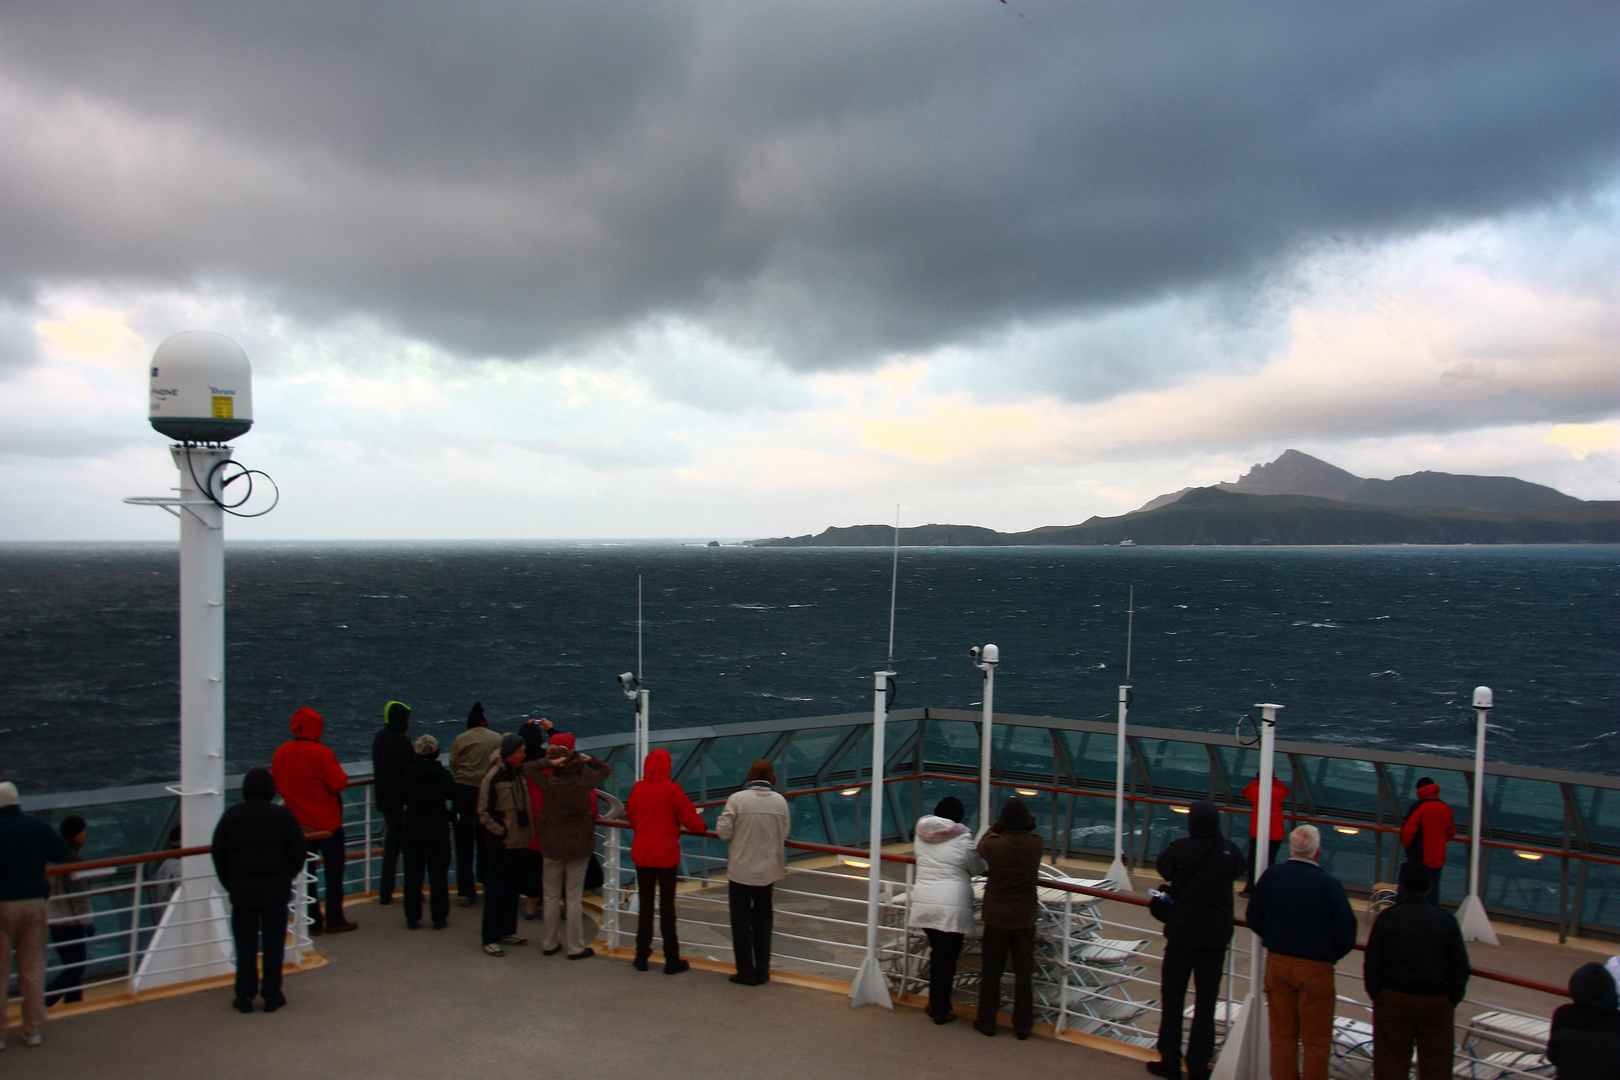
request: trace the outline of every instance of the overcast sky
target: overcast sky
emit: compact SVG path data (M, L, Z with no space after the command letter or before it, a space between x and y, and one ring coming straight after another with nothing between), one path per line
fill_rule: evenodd
M284 496L273 515L229 526L233 539L757 537L893 518L1023 529L1127 511L1165 490L1229 479L1293 446L1366 476L1425 470L1519 475L1585 498L1620 499L1620 12L1615 3L1095 3L977 0L699 3L0 3L0 540L172 539L172 519L119 501L174 485L165 440L146 427L146 364L156 344L180 329L215 329L240 341L255 366L256 428L237 442L239 460L273 474Z

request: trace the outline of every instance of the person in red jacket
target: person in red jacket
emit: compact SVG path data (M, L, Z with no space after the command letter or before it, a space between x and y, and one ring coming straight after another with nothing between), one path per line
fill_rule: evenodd
M311 898L311 934L347 932L358 928L357 924L346 920L343 913L344 877L346 866L346 851L340 794L348 785L348 778L331 749L320 742L324 722L318 711L305 707L292 714L290 725L294 738L277 748L270 768L278 792L305 832L330 832L328 839L307 840L310 859L319 855L325 862L326 894L324 921L320 901Z
M680 830L705 832L706 825L680 784L671 780L672 760L668 750L654 749L645 757L644 778L633 785L627 801L626 815L634 831L631 854L637 873L639 912L634 965L637 970L647 971L651 952L655 884L657 890L666 975L688 971L689 963L680 958L675 903L678 865L681 859Z
M1283 810L1284 801L1290 795L1290 788L1273 774L1268 845L1268 867L1274 865L1281 842L1287 832ZM1239 895L1246 898L1251 895L1255 876L1257 849L1259 798L1260 793L1259 778L1255 777L1244 789L1242 796L1254 806L1249 822L1248 881Z
M1450 806L1439 798L1440 789L1432 778L1425 776L1418 779L1416 788L1418 799L1410 808L1401 828L1401 842L1405 848L1408 861L1421 862L1429 871L1429 903L1439 907L1441 873L1445 866L1448 843L1456 836L1453 811Z

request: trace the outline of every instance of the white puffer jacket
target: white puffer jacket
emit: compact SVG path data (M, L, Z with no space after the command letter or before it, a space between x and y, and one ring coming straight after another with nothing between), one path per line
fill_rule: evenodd
M971 876L983 871L985 865L975 851L971 834L966 826L942 817L926 815L918 820L915 831L916 876L909 903L908 924L912 928L971 934L975 930Z

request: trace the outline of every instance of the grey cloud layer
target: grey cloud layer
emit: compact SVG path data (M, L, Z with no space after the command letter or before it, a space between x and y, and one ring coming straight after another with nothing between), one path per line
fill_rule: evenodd
M885 351L980 340L1014 325L1246 279L1324 235L1376 237L1581 195L1614 174L1620 95L1616 5L1258 5L916 3L231 5L167 7L121 1L104 5L4 5L0 20L0 287L20 298L43 282L117 278L152 283L237 282L273 295L308 318L360 312L468 356L519 356L568 347L648 318L683 316L805 369L868 363Z

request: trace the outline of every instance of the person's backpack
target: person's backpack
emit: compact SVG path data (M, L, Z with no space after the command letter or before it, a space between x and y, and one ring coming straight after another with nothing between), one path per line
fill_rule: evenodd
M1185 876L1175 883L1161 882L1159 886L1150 891L1149 912L1156 920L1162 923L1167 922L1172 912L1176 897L1197 874L1220 844L1218 838Z

